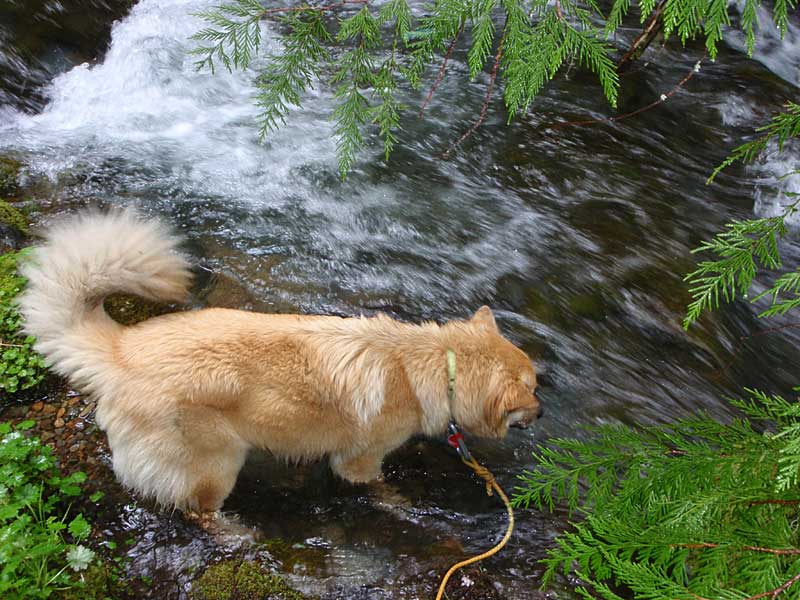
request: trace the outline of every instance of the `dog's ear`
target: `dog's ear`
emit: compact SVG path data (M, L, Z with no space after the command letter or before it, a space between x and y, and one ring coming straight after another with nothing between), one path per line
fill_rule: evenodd
M484 305L476 311L471 320L472 323L488 330L489 331L497 332L498 330L494 316L490 308Z

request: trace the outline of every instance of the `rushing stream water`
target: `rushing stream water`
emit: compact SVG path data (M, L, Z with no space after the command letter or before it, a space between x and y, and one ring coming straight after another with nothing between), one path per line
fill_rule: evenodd
M724 419L731 414L723 398L751 385L787 395L796 381L800 352L798 329L789 329L740 342L744 336L788 321L760 323L752 306L742 301L704 319L687 334L680 325L688 298L682 278L696 260L689 252L731 218L773 213L792 184L776 178L796 166L796 153L773 154L753 168L733 167L707 188L705 178L730 150L797 92L800 30L793 26L783 43L765 26L756 60L746 59L738 37L668 102L633 118L587 126L552 128L557 121L607 116L610 112L592 78L572 70L544 91L529 114L507 127L499 101L484 126L449 160L440 155L477 118L488 78L464 85L465 62L457 59L422 121L409 119L389 165L382 160L380 144L373 143L345 182L338 180L330 120L331 90L311 92L304 111L293 114L287 126L260 146L253 120L251 73L195 72L188 38L202 23L190 14L217 3L208 0L142 0L113 28L111 45L100 63L65 66L42 92L48 104L40 111L21 100L0 107L0 152L20 158L43 221L81 206L135 204L184 230L196 260L237 280L258 302L258 309L352 315L382 311L412 321L466 317L483 303L495 307L501 330L533 356L541 373L546 417L530 431L513 431L503 443L474 442L475 451L510 489L517 473L533 464L529 453L548 436L580 435L581 424L667 421L701 408ZM225 508L271 537L318 550L322 559L315 570L296 569L291 577L300 588L334 598L417 598L430 591L430 571L448 564L447 544L458 539L467 551L483 549L504 524L503 509L488 498L441 441L419 441L393 455L384 469L401 502L384 504L316 467L287 468L261 456L250 462ZM522 510L512 544L485 567L506 598L538 598L539 560L565 517ZM175 520L128 506L120 519L124 527L151 532L132 550L133 570L186 573L216 551L187 538ZM647 51L645 65L623 80L622 111L640 107L672 88L703 54L699 46L683 50L672 44ZM800 260L797 236L785 243L786 262ZM280 49L267 28L266 51ZM623 29L619 46L636 33Z

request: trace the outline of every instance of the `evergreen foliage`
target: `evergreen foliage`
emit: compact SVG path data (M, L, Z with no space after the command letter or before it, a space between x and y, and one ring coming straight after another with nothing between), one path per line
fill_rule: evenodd
M368 128L374 127L382 140L387 159L396 143L404 107L397 97L405 86L420 89L430 66L444 53L439 75L443 74L452 49L462 40L466 46L470 80L475 80L491 64L490 87L498 76L504 83L503 100L510 119L528 110L541 89L566 65L579 64L595 74L610 105L615 106L619 84L612 46L607 41L636 7L642 24L662 6L657 0L614 0L607 15L595 0L435 0L415 19L406 0L389 0L377 8L364 0L342 0L328 5L315 2L288 7L265 8L259 0L232 0L200 15L208 25L195 35L198 68L211 68L219 61L228 69L248 68L261 49L262 19L277 20L285 52L267 56L257 75L260 134L264 137L284 122L292 107L301 108L302 94L316 83L333 88L336 105L332 113L341 175L346 175L365 142ZM704 38L709 55L714 59L726 26L732 24L728 0L664 0L662 16L665 36L675 36L682 44L697 37ZM749 53L754 49L758 0L744 0L739 25L745 34ZM795 9L795 0L776 0L773 12L774 22L782 34L786 31L789 9Z
M685 329L705 311L719 306L721 296L727 303L738 297L746 298L753 281L760 268L777 269L782 265L778 241L786 234L786 219L797 211L800 199L786 208L783 214L775 217L745 220L736 220L726 225L726 230L718 234L710 241L705 242L693 252L709 251L720 258L699 263L698 268L687 276L693 300L689 305L684 324ZM772 304L759 316L770 316L783 313L792 308L800 306L800 270L779 277L769 289L753 298L753 303L767 296L772 296Z
M800 405L750 389L748 399L732 401L748 416L723 425L703 414L668 425L636 428L608 426L595 429L590 440L554 439L536 457L537 467L521 476L524 486L514 499L515 505L553 509L558 499L564 499L570 512L585 517L568 533L562 534L546 560L545 585L558 570L575 571L584 583L583 592L614 600L622 598L610 585L626 584L637 598L747 598L779 587L800 573L797 478L800 463ZM786 595L800 598L800 586Z
M583 582L577 590L584 596L618 600L632 593L635 599L667 598L677 600L800 598L800 489L800 401L749 389L746 398L730 400L744 417L722 424L703 412L668 425L644 427L599 426L588 440L554 439L536 455L536 468L521 475L522 484L514 498L515 505L554 509L557 503L565 503L570 514L583 518L557 539L545 562L544 586L559 572L574 572ZM799 199L777 217L736 221L698 249L716 255L687 276L693 296L684 324L686 328L706 310L718 307L720 295L727 301L746 295L760 268L780 268L779 240L786 232L786 218L798 210ZM762 130L764 135L737 148L721 168L737 160L752 161L773 139L781 149L788 139L800 134L798 105L791 105ZM800 269L780 276L752 301L771 296L772 303L760 316L772 316L800 306Z
M737 297L745 298L760 267L773 270L783 267L778 242L786 233L786 220L800 209L800 198L785 207L783 213L775 217L735 221L728 224L725 231L718 234L711 240L703 243L695 252L712 252L717 259L700 262L696 270L686 276L693 298L688 308L684 324L685 329L705 311L720 306L720 295L726 303ZM737 161L752 163L771 143L776 145L780 152L789 139L800 136L800 105L789 102L784 112L775 115L768 124L756 130L762 135L737 147L710 176L709 183L725 168ZM771 305L759 314L763 317L781 315L793 308L800 307L800 266L796 270L781 275L763 292L750 300L756 302L766 297L771 297ZM783 177L789 177L799 174L794 170ZM786 193L790 197L796 197L794 193Z

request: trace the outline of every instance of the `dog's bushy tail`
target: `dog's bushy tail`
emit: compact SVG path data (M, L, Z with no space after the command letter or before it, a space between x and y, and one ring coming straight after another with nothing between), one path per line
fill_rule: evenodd
M21 274L29 280L27 288L20 298L20 309L25 321L24 332L38 338L35 347L48 361L54 370L70 378L74 384L92 389L108 368L115 342L123 327L108 317L103 308L103 299L112 292L126 292L154 300L177 301L185 299L191 279L188 262L176 250L179 239L158 221L142 219L134 210L121 210L108 213L92 212L82 214L55 225L46 232L45 243L33 251L21 270Z

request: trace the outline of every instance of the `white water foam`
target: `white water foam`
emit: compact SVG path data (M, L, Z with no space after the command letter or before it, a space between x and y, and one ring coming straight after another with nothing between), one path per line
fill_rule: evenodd
M797 175L791 175L798 167L798 149L796 145L787 145L782 152L778 152L776 147L771 147L751 169L759 178L754 189L754 214L758 217L776 216L784 213L786 206L794 202L793 194L800 192L800 181ZM800 85L800 29L793 20L791 11L786 31L783 36L773 21L771 9L759 5L757 12L758 26L753 59L761 63L773 73L794 86ZM737 126L753 123L753 110L742 98L734 96L718 106L725 124ZM732 46L742 52L746 52L745 37L740 30L731 29L726 32L726 38ZM793 227L800 225L800 216L794 214L786 222ZM734 2L740 9L742 2Z
M188 38L202 27L204 22L191 14L212 7L213 0L141 0L127 18L114 25L110 49L100 65L83 64L54 79L49 94L52 100L39 116L18 116L2 134L3 140L13 140L12 146L31 151L34 168L52 174L114 156L163 170L166 163L191 191L227 195L235 189L237 194L259 194L255 191L274 189L300 157L313 156L332 165L334 158L330 140L330 127L324 119L303 128L302 135L277 133L274 144L280 145L280 153L258 145L253 97L252 73L238 72L231 74L221 69L213 76L205 70L198 73L188 52L195 44ZM279 47L265 28L264 43L267 51L279 51Z
M338 179L329 90L309 92L304 111L290 115L288 125L270 136L265 145L258 142L252 72L196 71L190 49L196 44L188 38L207 24L192 14L214 7L219 0L141 0L127 17L113 26L111 46L101 64L81 65L53 80L49 93L52 100L40 115L16 115L0 128L0 147L23 153L30 169L55 181L77 175L77 180L95 182L93 187L66 191L68 197L96 196L112 202L151 199L159 212L187 211L197 201L204 207L187 217L193 235L215 238L203 250L225 266L232 247L256 261L273 252L287 257L269 275L291 289L286 295L294 298L316 287L319 296L359 294L361 290L429 302L431 297L485 298L500 276L524 272L530 265L530 255L520 250L533 243L532 231L541 231L538 213L509 191L489 191L484 175L464 175L456 163L438 165L438 181L420 190L419 183L377 181L357 173L342 184ZM276 53L282 50L268 24L263 27L263 53ZM258 288L269 284L247 269L235 274ZM362 165L379 162L379 147L364 154ZM477 223L475 233L464 234L468 223ZM454 256L442 256L442 246L453 248ZM431 126L450 127L430 120Z
M779 154L775 151L767 153L765 158L754 166L753 170L761 177L754 188L754 214L759 217L770 217L782 215L786 212L787 207L795 203L800 197L800 175L796 174L798 168L797 153L796 149L785 149L783 153ZM786 221L789 226L793 228L800 227L800 213L794 212Z
M757 23L756 40L753 58L764 65L772 72L793 85L800 85L800 28L790 18L783 38L773 19L771 10L759 4L757 11ZM728 28L725 34L727 42L733 47L742 52L746 52L745 34L738 29ZM740 2L732 2L733 5L744 5ZM793 16L791 8L789 17Z

